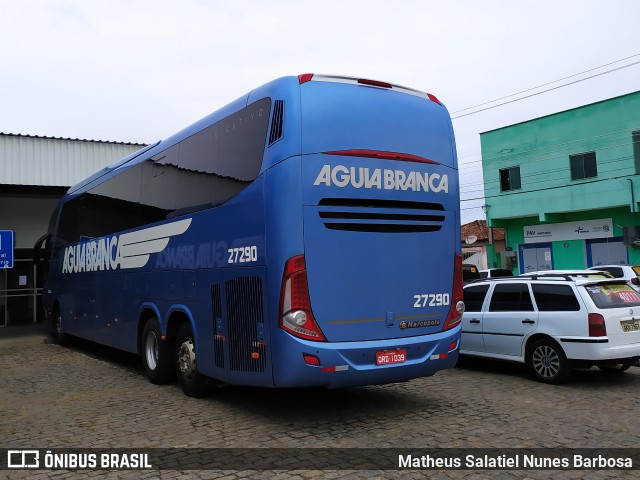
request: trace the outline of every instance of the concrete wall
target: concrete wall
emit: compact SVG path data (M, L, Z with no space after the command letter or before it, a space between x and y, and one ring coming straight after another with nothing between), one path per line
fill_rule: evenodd
M51 215L58 203L58 199L48 198L33 198L3 197L0 201L0 230L15 230L15 248L32 248L36 240L47 232L47 229Z

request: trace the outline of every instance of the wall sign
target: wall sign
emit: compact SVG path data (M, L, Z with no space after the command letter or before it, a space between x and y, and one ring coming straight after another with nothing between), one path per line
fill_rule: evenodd
M525 243L532 243L556 241L575 240L613 237L613 223L611 218L607 219L589 220L583 221L552 224L545 224L529 226L524 226L524 235Z
M14 232L10 230L0 230L0 269L4 269L13 268L14 256Z

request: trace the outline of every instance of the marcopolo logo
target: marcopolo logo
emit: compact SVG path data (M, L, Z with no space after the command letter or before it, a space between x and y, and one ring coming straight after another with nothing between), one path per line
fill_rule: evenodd
M171 237L183 234L190 226L192 219L186 219L119 235L115 235L87 241L67 247L64 252L64 258L62 268L62 273L94 272L92 271L139 268L145 266L151 254L163 251L168 244Z
M343 188L349 185L354 188L414 191L431 191L436 193L441 192L448 193L448 174L426 173L414 171L406 172L402 170L380 169L370 169L366 167L352 167L324 165L315 180L314 187L323 184L327 186L333 185Z

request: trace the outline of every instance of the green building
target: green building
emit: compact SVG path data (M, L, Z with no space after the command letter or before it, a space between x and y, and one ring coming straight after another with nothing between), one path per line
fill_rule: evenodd
M507 252L497 254L489 248L488 263L513 269L515 273L549 269L580 269L596 265L630 263L640 265L640 103L640 91L483 133L481 137L486 213L489 227L505 228Z

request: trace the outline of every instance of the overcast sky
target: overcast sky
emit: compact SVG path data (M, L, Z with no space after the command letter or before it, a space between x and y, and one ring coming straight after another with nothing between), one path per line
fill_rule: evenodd
M640 2L635 0L525 1L462 0L455 1L271 0L174 0L0 0L0 132L8 133L147 143L166 137L271 79L308 72L338 74L383 80L433 93L453 112L629 57L633 58L560 83L567 82L639 61L640 47ZM589 103L640 90L640 64L477 114L453 119L460 161L463 199L482 197L479 133ZM483 217L482 199L462 202L463 222Z

